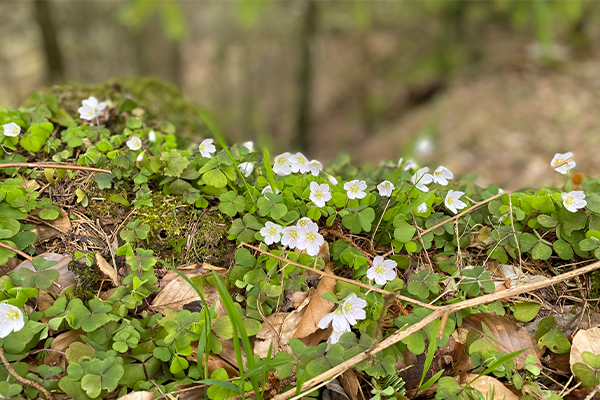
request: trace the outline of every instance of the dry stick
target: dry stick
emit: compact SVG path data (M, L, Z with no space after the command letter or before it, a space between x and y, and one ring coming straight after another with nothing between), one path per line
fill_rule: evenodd
M412 334L420 330L438 318L442 317L447 314L471 307L489 303L502 299L541 289L595 270L600 269L600 261L598 261L576 270L571 271L548 279L543 281L515 287L507 290L471 299L455 304L439 307L435 307L435 311L417 323L409 327L405 330L400 330L391 335L368 351L359 354L320 375L305 382L300 390L305 391L368 358L373 356L378 352L391 346ZM284 400L289 398L296 393L296 387L273 398L275 400Z
M439 227L444 225L449 222L456 220L461 217L484 205L501 196L509 192L501 192L496 195L489 198L473 205L473 206L466 210L458 214L427 229L419 233L423 235L438 228ZM386 257L394 253L394 250L390 250L390 251L384 254L383 257ZM410 240L414 240L418 238L417 235Z
M0 247L2 247L8 250L15 252L25 258L29 261L32 261L32 257L25 253L17 249L5 244L1 242L0 243Z
M0 164L0 168L22 167L35 168L43 168L60 169L77 170L95 172L105 173L110 174L112 170L101 169L97 168L80 166L68 165L51 164L39 163L3 163L5 164Z
M45 395L47 399L51 400L53 398L50 392L49 392L44 388L36 382L22 377L18 374L16 372L6 359L4 355L4 349L0 346L0 358L5 367L12 376L18 381L26 385L33 387L37 389Z
M310 271L328 278L345 282L379 293L386 295L392 295L401 300L432 310L438 309L440 307L433 306L408 297L404 296L385 290L353 280L326 273L317 269L300 264L276 255L244 242L241 242L241 245L254 250L291 265Z

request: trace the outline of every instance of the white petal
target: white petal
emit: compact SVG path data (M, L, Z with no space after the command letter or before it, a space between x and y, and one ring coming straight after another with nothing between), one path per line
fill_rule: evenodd
M333 319L334 318L334 314L332 313L328 313L330 314L325 315L319 322L317 326L321 329L326 329Z

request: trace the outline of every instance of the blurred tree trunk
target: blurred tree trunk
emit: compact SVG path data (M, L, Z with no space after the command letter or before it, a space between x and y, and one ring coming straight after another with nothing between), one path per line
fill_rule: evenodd
M299 65L297 79L298 94L296 122L296 131L293 140L294 145L298 150L303 152L307 151L310 144L309 134L311 119L311 103L313 79L313 63L312 48L313 40L317 30L318 20L318 14L317 5L315 0L306 0L305 5L302 25L299 37L299 56L298 54Z
M55 26L52 17L52 12L51 5L49 0L34 0L35 13L35 17L41 31L43 42L43 49L46 61L47 73L46 79L48 84L53 84L62 82L64 78L64 70L62 58L62 53L57 38Z

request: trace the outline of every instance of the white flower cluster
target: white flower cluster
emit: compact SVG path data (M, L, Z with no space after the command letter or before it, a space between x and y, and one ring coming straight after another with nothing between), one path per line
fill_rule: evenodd
M454 176L452 172L443 166L439 166L434 172L433 174L429 174L429 168L425 167L420 169L411 177L411 181L415 186L418 189L423 192L428 192L429 188L425 186L433 182L444 186L448 185L448 180L453 178Z
M318 225L308 218L304 217L299 220L295 226L283 228L279 225L272 222L266 222L265 226L260 230L260 234L264 237L265 244L269 245L280 242L285 246L292 248L296 248L300 250L305 250L308 255L315 256L319 253L320 248L324 243L324 238L318 231Z
M315 160L310 161L301 153L297 153L293 155L289 152L285 152L275 157L274 161L273 170L277 175L284 176L299 172L303 174L310 172L314 177L318 176L323 167L319 161Z
M357 320L361 320L366 318L366 313L364 309L367 305L366 301L358 297L356 294L352 293L343 301L341 303L335 311L324 316L319 322L317 326L321 329L326 329L329 325L331 323L333 327L333 331L327 342L330 345L337 343L343 334L351 331L351 327L357 323Z
M24 326L24 320L23 315L21 311L18 307L12 305L6 304L0 304L0 338L4 338L8 336L11 332L15 332L21 330Z

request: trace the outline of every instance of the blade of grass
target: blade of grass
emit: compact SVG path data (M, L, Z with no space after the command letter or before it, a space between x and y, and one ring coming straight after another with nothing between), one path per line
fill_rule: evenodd
M213 274L221 300L227 312L229 318L232 324L233 332L233 338L234 350L240 373L243 379L246 375L244 368L239 341L241 340L246 356L247 368L252 370L255 366L254 357L248 335L244 327L241 319L234 305L233 300L224 284L221 280L217 273L213 270ZM248 376L253 388L257 400L262 400L258 376L255 374Z
M420 387L425 379L427 373L432 363L435 353L437 349L437 337L436 333L438 332L440 321L439 319L436 319L434 323L434 327L433 331L432 338L429 343L428 350L424 364L423 370L421 378L419 385L419 389L422 390Z
M276 189L274 177L273 172L271 165L269 153L267 149L263 149L263 162L265 167L265 171L269 184L271 187L273 194L276 194Z

